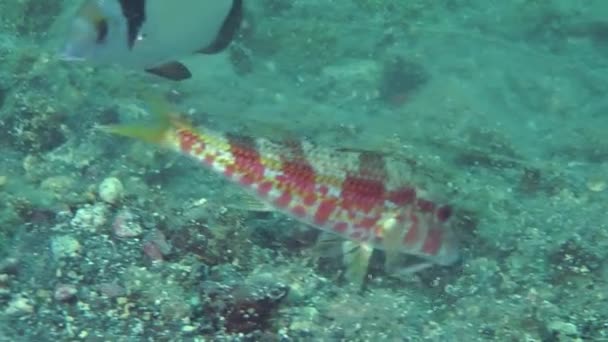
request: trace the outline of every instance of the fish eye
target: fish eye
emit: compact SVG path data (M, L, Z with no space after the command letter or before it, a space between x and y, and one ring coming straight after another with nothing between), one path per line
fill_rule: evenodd
M106 19L100 19L96 24L95 28L97 33L96 41L99 45L100 44L104 42L107 36L108 32L108 23Z

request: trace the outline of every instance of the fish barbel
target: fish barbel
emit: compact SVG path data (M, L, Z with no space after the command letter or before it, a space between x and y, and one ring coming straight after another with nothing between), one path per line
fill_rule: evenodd
M215 132L206 128L196 129L177 116L157 109L160 122L152 126L132 125L107 126L104 130L120 135L136 138L161 145L190 157L214 172L248 190L264 203L306 224L363 244L367 247L377 248L394 253L403 253L420 257L433 264L449 265L455 262L459 256L457 239L450 225L452 210L449 205L441 205L423 196L423 191L408 183L407 178L408 171L403 168L403 164L395 163L381 154L372 152L329 149L318 147L308 142L295 141L279 143L268 140Z

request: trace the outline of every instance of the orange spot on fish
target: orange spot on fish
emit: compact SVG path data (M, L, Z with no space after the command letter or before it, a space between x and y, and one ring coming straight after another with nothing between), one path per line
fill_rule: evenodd
M227 167L226 165L224 172L224 176L228 178L232 178L234 175L235 169L233 165L228 165Z
M341 233L345 232L348 228L348 224L345 222L338 222L334 224L333 230L339 233Z
M309 207L314 205L315 204L317 200L317 196L313 193L307 193L309 194L304 194L303 199L302 198L303 202L304 205Z
M239 183L244 186L250 186L256 182L256 180L253 174L243 174L239 180Z
M191 151L192 147L197 140L196 136L194 135L190 132L184 131L186 132L181 132L180 139L180 149L184 152L189 154Z
M335 210L337 206L335 200L325 200L320 203L319 207L318 207L314 217L314 223L318 225L322 225L325 224L331 215Z
M436 255L440 248L442 243L443 231L437 228L431 228L428 232L427 236L424 242L422 249L423 252L429 255Z
M411 219L412 223L403 241L405 245L412 245L418 242L419 234L418 217L412 214Z
M297 217L305 217L307 213L307 209L303 206L301 205L295 205L291 210L293 214Z
M276 205L281 208L285 208L291 203L292 199L292 197L289 191L286 190L279 196L275 202Z
M206 164L210 166L214 164L215 158L216 157L210 154L207 154L204 158L204 160L203 160Z
M325 185L320 185L318 189L320 196L325 197L329 192L329 188Z
M273 187L273 183L269 181L264 181L266 182L262 182L258 187L257 191L259 195L264 197L268 196L269 192L271 191Z
M259 153L255 148L255 140L249 137L232 135L227 135L230 145L230 149L234 158L234 165L237 172L247 176L246 183L245 185L250 185L250 180L256 181L263 178L265 170L265 168L261 161L261 157Z
M356 226L359 227L366 229L370 229L375 226L378 221L381 218L377 216L372 216L374 217L366 217L361 220Z
M403 206L411 203L415 200L416 196L416 192L415 188L409 187L403 187L390 192L388 195L388 200L392 202L397 205Z
M283 182L303 192L307 191L310 192L314 191L315 185L315 172L311 165L310 165L304 160L300 160L296 161L284 161L282 168L283 178Z
M385 188L383 183L379 181L356 177L352 176L348 176L344 181L342 186L341 197L343 198L344 206L351 209L359 209L368 212L374 207L380 204L384 199Z
M417 206L421 211L426 213L433 212L436 206L437 205L433 202L425 199L419 198L416 202Z

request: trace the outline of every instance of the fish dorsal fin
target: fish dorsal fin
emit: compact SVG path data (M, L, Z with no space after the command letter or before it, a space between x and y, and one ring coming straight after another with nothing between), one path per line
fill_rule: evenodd
M239 28L243 17L242 0L233 0L231 8L219 31L217 36L211 44L199 50L198 53L209 54L214 54L222 51L231 43Z
M272 206L260 200L253 195L249 193L243 193L236 196L235 201L237 203L226 205L227 207L238 210L243 210L253 212L274 212L275 210Z
M139 34L139 32L143 24L146 19L146 9L145 11L146 1L144 0L119 0L123 15L126 19L127 23L128 45L130 49L132 49Z
M192 75L188 68L180 62L175 61L171 61L152 68L146 69L147 72L173 81L181 81L187 79L189 79Z

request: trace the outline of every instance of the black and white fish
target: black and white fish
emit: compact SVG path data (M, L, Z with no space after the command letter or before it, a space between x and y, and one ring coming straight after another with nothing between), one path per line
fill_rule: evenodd
M223 51L234 38L242 20L242 0L86 0L81 6L74 19L60 57L69 61L89 61L96 64L116 64L132 69L145 70L153 74L176 81L191 78L190 70L176 59L195 53L212 54Z

